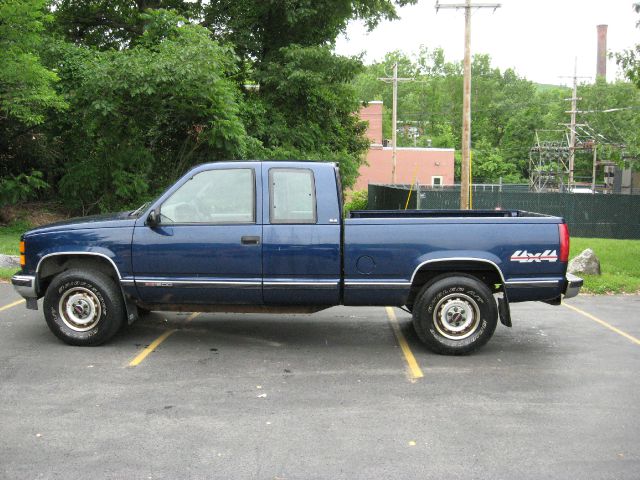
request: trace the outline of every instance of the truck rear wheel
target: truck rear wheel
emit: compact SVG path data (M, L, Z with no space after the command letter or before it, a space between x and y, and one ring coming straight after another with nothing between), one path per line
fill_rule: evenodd
M125 322L125 308L122 295L116 283L109 277L101 272L77 269L70 269L55 277L47 289L44 299L44 315L50 329L59 338L70 345L85 346L100 345L114 336Z
M498 318L498 312L495 300L488 287L474 277L459 275L443 277L424 287L420 293L413 309L413 325L418 336L428 349L440 354L453 355L461 355L470 353L487 343L495 331Z

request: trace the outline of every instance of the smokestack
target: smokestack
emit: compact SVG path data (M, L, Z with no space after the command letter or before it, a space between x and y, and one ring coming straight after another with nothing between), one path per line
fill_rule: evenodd
M596 78L601 78L606 81L606 72L607 50L607 33L608 25L597 25L597 35L598 39L597 48L597 67Z

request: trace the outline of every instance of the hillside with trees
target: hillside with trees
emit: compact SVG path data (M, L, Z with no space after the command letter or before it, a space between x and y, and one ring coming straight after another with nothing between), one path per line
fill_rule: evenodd
M399 136L402 145L460 146L462 73L461 63L447 60L442 50L423 48L415 57L393 51L381 62L366 67L359 57L338 56L332 49L336 39L351 20L361 19L372 29L382 20L397 18L396 8L417 0L223 0L215 2L175 0L7 0L0 2L0 205L38 198L60 200L69 212L85 214L132 207L153 197L193 165L205 162L234 159L286 159L338 161L346 188L352 186L368 146L364 125L355 114L364 101L380 99L390 106L391 89L377 78L386 75L397 60L401 76L416 80L400 85L399 120L420 130L420 137ZM536 128L554 128L567 121L567 89L537 86L511 70L501 71L491 65L490 55L476 55L473 64L473 137L475 181L523 181L527 178L528 151ZM590 124L612 142L624 143L634 155L639 149L637 50L619 54L630 82L599 83L580 86L581 110L597 110L625 107L616 113L587 113ZM386 137L390 137L390 120L386 119Z
M569 121L570 104L566 99L572 95L568 87L535 84L510 69L503 71L491 65L491 57L485 53L473 56L472 67L472 140L474 181L492 183L502 180L508 183L526 182L528 178L529 149L533 144L536 130L559 130ZM386 106L383 127L384 138L391 138L391 87L378 79L388 77L394 63L398 62L398 76L412 80L398 84L398 146L428 146L460 149L462 121L462 63L447 60L442 49L428 49L424 47L416 55L410 56L402 52L390 52L383 61L367 66L354 82L360 98L367 101L382 100ZM588 124L602 136L602 143L609 143L612 147L603 147L605 156L612 161L619 161L622 150L629 155L637 155L640 148L640 90L630 82L620 80L608 83L602 80L592 83L585 83L578 86L579 110L587 112L579 115L579 121ZM578 175L591 176L591 158L577 156ZM624 150L616 147L625 144ZM604 110L621 109L611 112Z

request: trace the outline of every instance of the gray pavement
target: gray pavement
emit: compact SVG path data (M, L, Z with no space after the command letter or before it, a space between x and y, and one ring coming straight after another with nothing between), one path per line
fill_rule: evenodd
M384 308L335 308L309 316L202 314L188 322L186 314L152 313L104 346L95 348L66 347L48 331L41 312L26 311L23 304L0 312L0 478L127 479L432 479L539 479L543 478L640 479L640 345L569 308L533 303L512 306L514 328L499 326L494 337L484 349L467 357L443 357L425 351L411 330L409 314L395 309L401 328L425 377L412 381ZM591 297L582 295L569 303L635 338L640 338L640 296ZM178 329L136 367L128 367L130 360L168 329ZM0 308L20 298L5 284L0 285Z

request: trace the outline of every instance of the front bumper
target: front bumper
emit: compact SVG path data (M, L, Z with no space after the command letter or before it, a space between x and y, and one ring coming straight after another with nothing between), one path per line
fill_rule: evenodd
M567 272L566 277L565 286L563 291L565 299L571 298L577 296L583 284L583 279Z
M11 282L17 292L23 297L28 300L31 299L37 299L36 282L35 276L17 274L11 277Z

